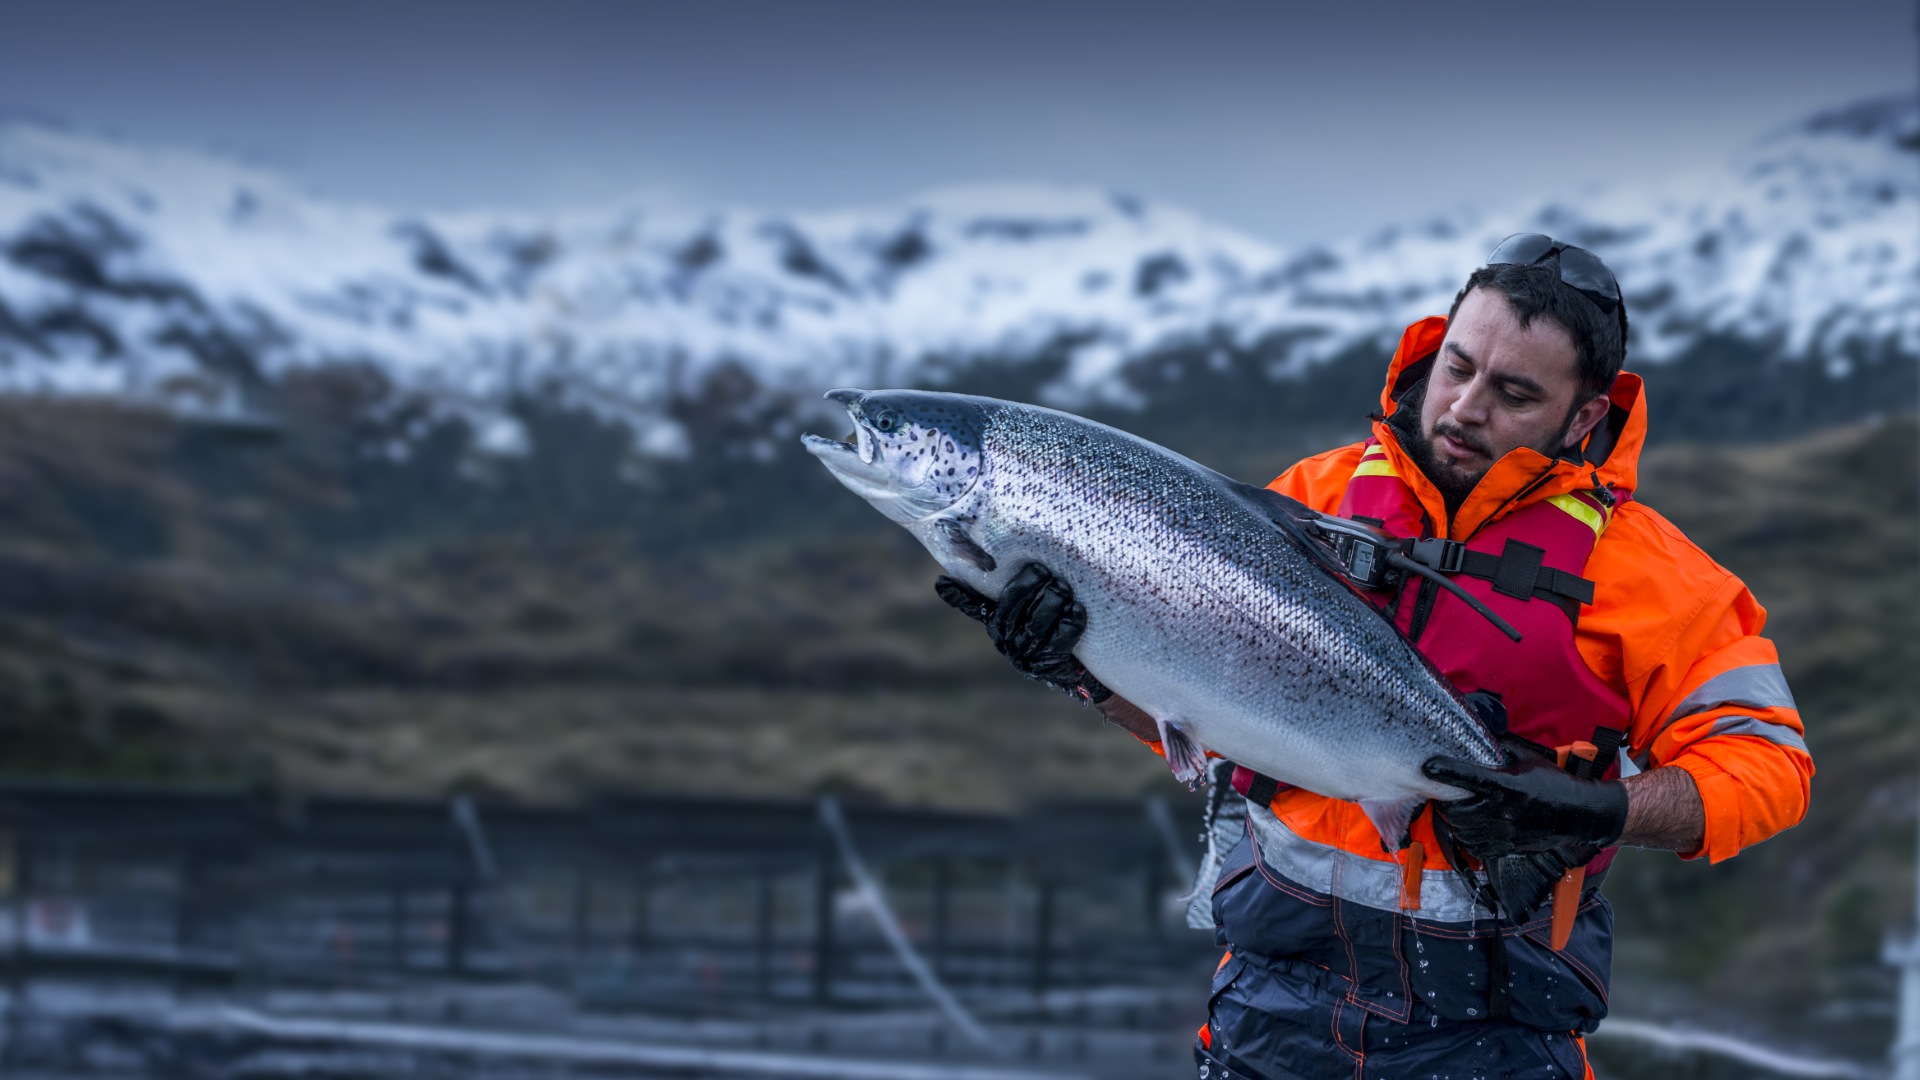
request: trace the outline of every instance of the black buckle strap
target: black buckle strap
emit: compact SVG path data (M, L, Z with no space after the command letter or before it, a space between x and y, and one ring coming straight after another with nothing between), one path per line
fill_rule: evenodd
M1497 556L1468 549L1464 543L1440 538L1413 541L1407 551L1410 558L1441 573L1458 573L1493 582L1495 590L1518 599L1538 598L1556 602L1569 599L1578 605L1592 605L1595 585L1591 580L1543 564L1544 549L1509 538L1503 553Z
M1269 805L1284 785L1275 778L1254 771L1244 766L1236 765L1232 770L1228 786L1259 806L1264 807Z
M1509 539L1502 554L1497 560L1498 566L1492 579L1494 591L1522 600L1529 600L1533 595L1539 572L1543 565L1545 548Z
M1441 538L1413 540L1407 554L1416 561L1430 568L1443 573L1460 573L1469 550L1463 542Z
M1245 797L1263 807L1268 806L1278 794L1280 787L1280 781L1264 774L1254 773Z
M1408 553L1418 541L1400 539L1359 521L1318 513L1311 523L1328 545L1324 550L1333 569L1358 588L1370 590L1388 587L1403 588L1408 573L1418 574L1427 583L1448 590L1515 642L1521 641L1521 633L1441 571L1411 557ZM1448 566L1463 558L1461 551L1442 548L1433 556ZM1426 595L1425 583L1421 595Z
M1540 580L1536 582L1535 590L1570 599L1582 605L1592 605L1594 598L1595 582L1575 574L1549 567L1542 567Z
M1574 774L1587 779L1600 779L1614 763L1626 735L1622 729L1604 727L1597 727L1590 739L1596 748L1596 756L1590 761L1576 758L1568 763L1570 767L1579 762Z

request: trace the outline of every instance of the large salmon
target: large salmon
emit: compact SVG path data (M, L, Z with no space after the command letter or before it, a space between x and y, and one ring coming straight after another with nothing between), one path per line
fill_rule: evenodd
M1506 758L1485 725L1384 616L1331 571L1331 552L1308 525L1316 515L1278 493L1245 485L1129 433L1059 411L988 398L932 392L842 390L825 395L847 407L855 429L848 443L807 434L803 444L845 485L916 536L950 574L989 596L997 596L1016 569L1037 561L1071 584L1089 619L1075 654L1097 679L1156 719L1174 774L1190 783L1204 773L1206 750L1305 790L1362 803L1390 849L1399 847L1410 815L1423 801L1458 799L1467 793L1423 776L1420 765L1437 754L1498 768Z

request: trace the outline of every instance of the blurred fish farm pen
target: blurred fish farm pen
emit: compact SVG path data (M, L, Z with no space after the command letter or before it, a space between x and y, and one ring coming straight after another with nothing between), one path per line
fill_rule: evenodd
M1200 853L1192 806L1155 799L1061 802L1010 815L915 809L836 800L606 799L572 810L484 802L292 797L268 793L9 782L0 792L0 1075L28 1080L319 1077L756 1077L993 1080L1191 1076L1190 1040L1206 1012L1205 986L1218 954L1210 933L1185 927L1183 895ZM1592 1042L1602 1080L1871 1075L1854 1065L1784 1057L1739 1040L1620 1019Z
M1184 928L1179 898L1198 852L1195 831L1155 800L1050 805L1016 816L901 809L834 801L608 800L570 811L459 800L427 802L20 784L0 787L0 943L6 1004L0 1072L10 1076L528 1075L753 1076L1171 1075L1185 1072L1215 950L1210 935Z

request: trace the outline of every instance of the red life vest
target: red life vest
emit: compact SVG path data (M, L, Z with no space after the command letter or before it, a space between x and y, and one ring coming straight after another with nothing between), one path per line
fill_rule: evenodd
M1591 671L1575 646L1574 628L1577 612L1536 586L1539 566L1578 577L1616 506L1629 495L1612 489L1610 504L1588 491L1565 494L1538 501L1494 519L1464 541L1464 550L1500 558L1503 569L1492 579L1456 573L1454 581L1518 629L1522 639L1516 643L1456 597L1419 578L1410 578L1398 592L1370 596L1382 609L1392 609L1394 623L1460 692L1489 691L1499 694L1507 710L1511 733L1550 748L1592 739L1599 728L1625 730L1630 720L1630 702ZM1340 502L1339 515L1378 522L1390 534L1424 539L1436 532L1412 490L1396 473L1384 447L1371 437ZM1589 873L1606 868L1615 853L1611 848L1589 864ZM1603 774L1609 780L1618 777L1618 757Z

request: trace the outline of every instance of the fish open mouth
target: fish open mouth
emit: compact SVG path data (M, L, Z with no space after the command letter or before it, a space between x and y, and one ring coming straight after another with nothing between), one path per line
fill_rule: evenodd
M838 453L853 454L857 453L856 445L851 437L846 441L837 440L805 432L801 437L802 444L810 451L820 456Z
M802 436L803 445L817 456L824 456L829 453L842 452L856 454L863 464L872 465L877 455L877 444L872 434L854 413L858 391L836 391L827 393L828 399L840 402L848 409L849 415L853 420L853 429L844 441L808 434Z
M830 454L846 454L858 458L863 465L873 465L876 454L876 444L865 428L856 424L854 431L843 441L805 433L802 437L803 445L817 456L825 457Z

